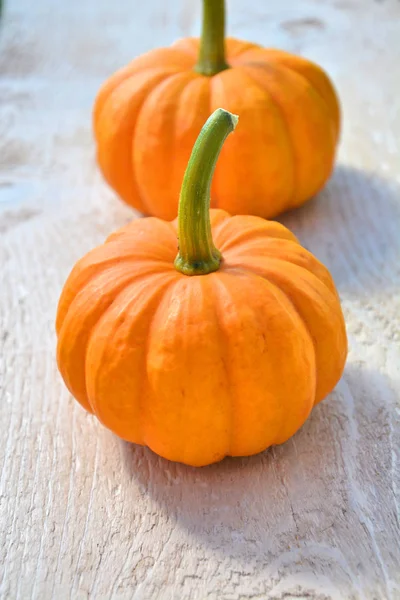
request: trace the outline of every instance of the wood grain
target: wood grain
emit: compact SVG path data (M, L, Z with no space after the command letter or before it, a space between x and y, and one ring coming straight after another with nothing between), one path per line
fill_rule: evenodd
M281 218L332 271L343 301L350 341L350 355L344 377L329 398L316 408L304 428L290 442L250 459L230 460L199 470L165 462L147 450L122 443L79 407L65 389L56 370L54 320L57 300L64 281L75 260L135 215L121 205L103 182L95 166L89 116L94 96L103 78L138 53L199 30L199 2L184 0L54 2L19 0L5 5L1 34L0 63L0 343L1 347L0 494L0 598L71 599L199 600L290 599L396 600L400 598L399 453L400 423L400 186L399 153L400 125L398 66L400 58L399 29L400 3L395 0L314 0L270 2L229 0L229 31L234 35L299 52L321 63L331 74L342 98L344 119L339 164L326 190L308 205Z

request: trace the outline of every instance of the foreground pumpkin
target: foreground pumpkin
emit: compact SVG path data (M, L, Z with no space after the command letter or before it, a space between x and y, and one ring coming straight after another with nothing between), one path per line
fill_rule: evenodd
M212 206L222 208L233 214L251 214L270 218L292 207L299 206L321 189L332 171L339 132L339 108L335 92L327 76L318 66L307 60L284 52L229 38L224 42L224 0L204 0L202 39L182 39L170 47L153 50L137 58L110 78L100 90L94 107L94 126L98 162L105 178L123 200L143 213L169 219L176 218L181 181L194 143L204 122L215 109L221 105L240 116L240 123L235 137L229 140L223 150L214 177L211 198Z
M307 418L313 406L332 390L342 373L347 349L345 327L338 297L329 272L313 255L300 246L294 235L280 224L252 216L232 216L221 210L209 210L211 178L223 141L236 124L236 117L219 108L207 121L196 143L183 181L178 219L172 223L153 218L137 219L110 236L106 243L90 252L76 264L66 283L59 302L57 320L59 369L68 387L85 409L93 413L110 429L125 440L147 445L163 457L197 466L215 462L227 455L250 455L285 441L297 431ZM175 260L178 234L180 252Z

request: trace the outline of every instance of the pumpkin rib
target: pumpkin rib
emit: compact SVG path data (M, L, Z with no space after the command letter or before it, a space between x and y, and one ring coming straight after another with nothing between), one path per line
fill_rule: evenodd
M135 219L126 225L121 227L109 235L103 244L108 244L111 242L117 242L122 241L124 245L131 240L132 234L136 234L135 229L142 226L145 222L144 219ZM147 217L147 222L153 230L156 227L161 227L165 232L165 234L172 239L175 247L176 245L176 229L172 222L160 220L156 217ZM160 232L158 232L158 236L155 240L160 242ZM161 246L165 248L166 241L164 239ZM141 230L140 234L146 233L146 230ZM154 240L152 240L151 245L154 245ZM141 244L139 248L143 248Z
M304 329L311 343L313 349L314 369L313 368L314 376L314 393L312 397L311 405L307 414L303 422L298 429L303 426L311 412L315 403L316 392L317 384L317 373L316 366L317 362L316 351L315 343L307 324L299 312L296 307L288 296L282 289L272 282L267 280L282 293L288 301L292 307L294 312L298 317L304 326ZM282 420L282 425L277 436L277 443L281 443L282 430L285 424L285 420ZM287 441L286 439L283 441Z
M230 405L223 378L220 370L221 350L218 344L218 324L211 284L212 276L179 276L168 289L154 315L150 334L150 351L148 357L149 394L148 399L149 414L155 417L149 420L147 444L157 453L168 458L200 466L198 455L202 448L207 457L207 464L223 458L226 454L228 433L225 424ZM208 427L209 443L203 447L204 427ZM170 405L174 407L165 421L164 415ZM218 402L219 414L214 414L214 401Z
M175 145L175 136L174 127L179 97L189 82L201 76L193 71L179 72L168 78L155 87L147 96L142 104L137 116L135 129L132 138L132 167L143 204L145 205L147 213L156 214L170 221L177 211L172 211L172 217L170 205L178 201L182 176L177 179L175 184L173 169L174 165ZM158 199L160 187L168 191L170 198L160 206ZM148 178L148 173L153 170L156 174L154 181ZM177 193L173 193L172 189L174 185L177 189ZM158 110L153 110L155 105ZM149 129L151 124L154 129Z
M229 370L225 358L226 344L220 328L218 325L218 307L219 305L218 300L212 303L212 310L215 323L215 331L218 342L220 358L223 368L225 376L225 380L228 390L232 390L231 381L229 374ZM228 436L227 445L226 449L222 453L222 458L231 455L232 439L232 427L230 426L230 432ZM213 294L215 301L214 289L214 285L217 278L213 273L209 280L210 294ZM230 399L229 418L230 425L232 424L233 418L234 404L231 397ZM203 287L206 280L201 279L202 285ZM229 391L227 395L229 396Z
M329 176L332 169L332 163L326 159L334 155L335 139L334 122L330 114L328 107L312 84L296 72L284 66L259 62L251 65L244 66L252 75L261 85L266 87L274 101L279 108L281 116L285 121L289 135L294 164L295 185L293 189L293 196L287 208L294 208L316 194ZM278 78L284 78L284 80L279 82L278 89L285 85L285 79L287 85L291 85L295 92L297 87L302 94L307 91L314 113L319 115L325 129L327 125L326 136L322 136L318 126L313 125L309 132L319 148L324 148L323 160L322 164L312 160L312 154L316 150L309 144L299 146L299 133L296 125L289 117L288 107L284 108L279 98L271 88L274 84L268 80L272 75ZM258 70L266 75L267 80L259 79L256 74ZM316 173L317 177L309 181L308 172ZM307 141L309 136L303 139ZM309 156L306 151L307 145Z
M176 247L176 234L174 231L174 254L164 260L165 246L165 240L162 244L159 239L159 254L155 253L151 259L151 254L157 246L155 240L151 245L140 243L135 239L132 244L128 244L124 239L118 239L110 240L94 249L79 261L75 265L68 277L58 304L58 311L56 323L56 332L59 325L60 316L66 313L66 297L71 298L70 289L80 289L89 283L92 277L105 270L126 262L127 263L134 262L139 259L143 261L149 260L165 264L163 265L168 267L170 259L172 265ZM134 220L138 227L132 227L132 229L136 229L145 221L141 220ZM67 297L65 290L68 291Z
M247 281L257 280L259 284L265 287L269 297L273 297L273 299L294 326L296 319L301 325L302 332L306 337L313 351L313 358L312 358L314 378L314 392L311 396L307 413L304 417L300 426L304 424L312 409L315 397L316 377L316 371L315 367L316 363L315 347L308 328L299 314L296 308L280 287L257 273L237 267L224 269L226 274L234 277L243 276ZM286 425L286 421L284 416L286 407L281 403L281 416L280 420L281 424L273 440L267 446L280 444L294 433L291 433L283 439L282 432ZM227 287L221 276L218 280L218 285ZM228 289L228 294L235 300ZM298 330L297 335L302 334ZM296 426L296 430L300 427Z
M331 108L329 105L327 100L315 84L315 82L310 79L303 73L293 68L288 67L290 66L280 64L280 68L283 70L287 70L293 72L298 76L302 78L309 83L312 88L317 96L319 97L321 102L326 108L327 113L330 114L331 112ZM336 117L331 119L332 125L333 125L334 133L335 143L337 143L339 136L339 131L340 127L338 122L336 122Z
M115 259L122 254L122 259L148 259L151 255L153 260L164 260L164 254L165 244L172 241L172 235L167 237L171 238L163 239L161 236L164 232L169 234L169 227L162 227L161 231L157 231L158 236L154 240L146 239L148 233L147 226L144 230L140 226L143 224L147 225L143 219L134 219L131 225L137 225L131 227L129 233L117 229L116 236L110 235L99 248L103 249L105 255L104 259L95 264L102 264L110 259ZM138 236L133 238L132 235ZM118 231L122 232L118 235Z
M232 58L235 60L239 58L242 54L251 50L261 49L261 46L255 43L249 42L231 37L226 37L225 41L226 47L226 55L228 59ZM233 63L232 66L236 66Z
M182 38L175 41L171 44L171 47L179 49L187 55L194 59L193 62L193 68L198 56L199 38L193 37L185 37L187 38Z
M127 65L116 71L103 85L100 89L95 100L93 111L93 122L94 132L97 137L98 134L98 125L105 105L110 97L121 84L139 72L135 69L134 60Z
M145 70L159 67L168 64L168 67L189 68L190 65L185 65L185 60L181 61L178 58L185 59L185 53L179 52L179 48L167 47L153 49L134 59L124 67L119 69L103 84L98 93L94 104L93 115L93 126L96 133L96 124L106 101L110 94L122 83L129 77ZM166 61L166 54L169 59L176 58L176 62L171 60Z
M251 67L242 64L241 67L246 73L261 89L265 90L272 100L277 108L285 131L287 135L287 141L292 157L292 189L291 198L288 197L286 211L292 207L293 198L296 193L297 169L298 158L297 157L292 139L292 135L288 119L287 119L281 104L267 86L264 86L251 75ZM260 63L259 65L251 65L255 68L259 68L264 69L266 66Z
M62 326L62 322L65 318L72 302L74 298L90 281L94 277L100 274L103 270L99 265L103 267L104 263L108 269L120 264L124 261L117 256L109 258L105 257L103 263L91 263L91 259L98 252L99 247L89 253L74 266L68 277L62 293L59 300L57 312L56 327L57 334ZM76 293L71 293L70 288L77 289Z
M333 83L325 71L317 64L303 57L291 55L283 51L271 49L265 49L268 54L268 60L279 66L279 68L284 67L294 72L307 80L310 84L321 96L327 104L329 112L332 113L335 125L336 143L340 135L341 115L340 106L338 101ZM317 74L319 77L311 77L311 72Z
M327 115L332 117L330 120L333 131L334 142L333 146L335 147L339 137L339 125L336 121L336 116L331 116L331 108L328 103L325 97L317 87L313 81L307 77L301 72L275 60L274 65L278 65L280 70L284 71L288 71L294 74L308 83L311 87L323 106L325 107Z
M196 77L189 81L176 99L176 108L174 114L175 123L173 129L174 143L174 147L181 149L174 160L174 166L172 178L176 185L174 191L177 201L181 191L181 185L191 153L193 147L204 123L210 115L210 101L211 91L208 78L196 73ZM170 214L171 219L175 216Z
M239 258L243 256L247 268L252 271L255 268L246 262L250 255L253 263L258 259L261 260L264 264L269 261L278 261L283 266L289 264L305 270L308 273L312 275L325 286L326 290L328 290L332 296L336 298L336 293L334 287L333 281L329 275L328 271L325 268L324 279L322 279L322 272L318 273L305 265L294 260L294 257L282 257L271 255L272 256L258 255L252 248L249 256L243 253L243 249L238 252ZM228 255L227 265L235 265L235 254L233 253ZM323 267L322 263L318 263L319 268ZM314 261L313 266L317 263ZM258 272L256 269L254 272Z
M68 277L58 304L56 323L56 331L58 332L70 306L76 294L71 293L71 289L78 292L90 283L94 277L125 264L135 263L139 260L141 264L150 267L152 264L163 269L173 269L173 263L177 249L176 229L173 224L153 217L147 219L134 220L128 225L121 228L109 236L104 243L89 252L77 262ZM156 231L158 236L145 238L151 230L152 234ZM123 230L127 231L123 235Z
M247 266L244 271L247 275L250 272L254 277L259 277L278 290L280 294L283 294L287 300L288 300L294 311L299 318L303 324L306 332L308 336L311 341L314 351L314 361L316 365L316 350L315 341L309 329L308 325L298 310L290 295L289 295L275 282L269 278L270 277L259 273L255 270L251 269ZM316 389L316 382L315 387ZM316 374L316 368L315 371ZM316 377L317 380L317 374Z
M217 208L210 210L210 220L212 231L213 236L217 236L220 229L225 221L232 217L226 211L222 209Z
M321 401L336 384L339 377L333 382L329 378L327 386L318 374L323 373L325 376L326 368L321 363L322 357L327 356L324 350L322 355L316 350L321 347L321 342L315 337L309 324L310 320L309 315L303 314L304 309L300 307L295 293L300 293L312 307L317 298L320 306L327 308L328 313L332 313L338 305L337 295L314 273L303 266L274 258L268 259L262 258L262 265L254 264L255 258L250 261L243 261L236 264L234 268L242 269L246 272L250 272L263 278L280 289L292 304L302 320L313 342L316 360L316 389L314 405ZM335 321L338 326L335 330L335 338L340 329L340 346L346 345L346 336L343 317L340 311L336 311ZM281 262L286 262L292 273L291 277L285 274L285 267ZM347 353L347 346L345 347L344 360ZM298 272L298 281L295 279ZM342 368L338 370L339 376ZM312 299L309 290L311 290ZM231 268L231 264L227 268ZM289 289L292 285L292 290Z
M236 238L232 240L224 241L218 244L220 251L224 253L232 253L234 254L242 252L244 250L249 251L248 246L251 247L254 245L256 250L258 250L258 244L260 244L266 249L277 240L287 241L292 242L292 240L282 237L270 235L261 231L253 235L249 232L243 232L243 234L237 234ZM293 241L296 245L298 242Z
M213 229L213 233L215 237L215 242L220 246L220 251L228 251L232 250L237 246L250 242L253 238L264 239L268 242L272 239L283 239L299 244L297 238L286 228L280 223L273 221L261 221L261 223L257 223L258 217L254 217L250 215L236 215L222 222L217 230ZM235 228L231 225L240 225L235 232ZM220 236L226 236L227 239L220 240Z
M131 263L135 263L139 260L148 266L159 266L164 269L168 268L173 269L173 261L168 258L164 260L157 256L149 259L147 255L141 257L133 252L125 256L118 255L121 249L121 244L118 242L115 249L116 255L109 256L105 255L102 261L96 263L92 263L94 251L88 253L82 262L83 266L77 263L67 279L65 290L68 286L68 295L67 300L61 295L58 305L56 327L57 332L61 328L62 322L65 318L71 304L76 295L82 291L85 287L91 284L96 277L101 277L104 273L111 272L119 267L123 270ZM70 290L71 286L76 292L71 294ZM103 245L94 250L103 249Z
M272 66L278 67L283 70L288 70L304 79L313 89L323 101L327 108L327 112L330 114L333 108L333 112L334 122L338 121L335 125L335 130L339 130L340 110L339 106L336 100L333 85L324 71L316 64L308 60L298 56L294 56L299 65L304 61L317 73L324 78L325 88L329 88L329 94L334 101L329 103L322 90L321 86L316 85L315 80L306 75L303 70L297 69L293 64L289 65L285 59L286 57L281 55L281 52L286 56L287 52L260 47L256 49L251 49L239 57L245 61L239 63L244 65L247 58L246 54L250 54L255 51L261 55L262 61L254 61L264 65L266 63Z
M302 73L296 70L291 68L287 65L279 64L279 68L283 71L288 71L294 74L308 83L314 91L315 95L319 100L322 106L324 106L327 116L331 115L331 111L327 101L323 95L311 80ZM334 143L333 146L335 146L338 137L337 126L335 122L335 119L331 116L330 121L333 132Z
M279 116L278 109L268 92L259 85L242 69L226 69L211 79L211 112L221 106L240 115L241 120L234 136L226 144L222 150L215 170L212 187L213 206L220 206L232 214L240 215L248 214L265 218L283 211L292 192L292 186L285 174L292 168L292 159L285 128ZM241 185L241 202L237 204L237 189ZM244 90L240 95L235 92L237 88ZM235 170L230 169L233 162L236 166ZM267 155L269 160L265 161Z
M235 432L234 427L236 419L235 414L237 410L237 396L236 391L237 385L232 380L232 376L226 362L225 358L223 358L223 363L227 378L227 384L231 400L230 417L230 429L228 447L226 455L231 456L237 455L233 451L235 440L234 441ZM225 310L225 306L221 306L221 298L223 302L226 306L226 296L231 300L231 305L236 308L236 303L232 291L224 280L220 277L212 277L216 300L215 305L217 317L221 320ZM230 359L230 346L227 334L222 328L220 328L219 337L223 347L227 352L228 362ZM224 268L223 270L228 274L235 276L237 272L231 272ZM223 289L224 297L221 293L221 289ZM240 273L247 275L244 271Z
M82 319L81 313L83 304L88 294L92 294L90 283L84 285L73 297L64 318L58 334L58 338L57 361L62 372L68 388L78 399L84 407L90 406L87 395L86 382L84 384L85 388L82 395L77 392L76 385L71 384L71 378L69 370L61 369L61 365L65 365L66 357L61 360L61 355L65 350L65 343L69 349L70 343L65 338L66 334L71 330L71 326L78 317ZM85 313L85 317L93 321L90 326L90 330L87 330L82 341L77 338L84 333L87 326L82 330L81 325L77 333L72 327L74 335L72 339L73 346L79 341L78 349L83 358L86 354L86 350L92 329L124 289L131 284L135 274L128 273L124 274L125 269L123 269L121 275L121 280L118 285L115 275L109 283L109 289L104 295L105 285L102 285L103 295L97 297L97 301L95 305L91 304L89 311ZM85 373L84 360L78 362L82 371L82 377L85 381L84 371ZM98 279L106 279L107 271L98 273ZM75 377L80 368L75 366L73 371ZM90 309L95 310L92 315ZM93 413L91 406L89 411Z
M99 116L97 126L97 135L98 139L97 158L102 168L103 173L110 186L114 188L126 202L130 203L136 208L142 211L146 208L144 201L140 194L135 175L135 166L132 157L132 141L140 111L149 94L159 85L177 74L176 69L167 70L156 67L142 70L125 79L108 97ZM114 104L119 112L123 106L125 110L124 119L116 119L116 115L111 111ZM118 123L118 128L113 131L114 123ZM134 90L136 81L142 82ZM125 102L122 106L122 100L125 94ZM123 164L123 172L120 171ZM110 129L112 135L110 139Z
M319 361L317 358L317 343L316 339L311 331L309 326L301 311L297 306L296 301L293 299L292 294L285 290L284 292L289 301L291 302L294 308L303 322L310 336L310 338L314 347L316 366L315 372L316 374L316 380L315 393L314 397L313 406L319 403L325 396L325 391L322 396L319 393L319 372L318 365ZM319 296L317 288L313 288L317 293ZM329 386L331 390L335 386ZM337 381L333 384L336 385ZM321 297L323 301L324 299Z
M246 269L250 272L260 276L265 277L261 271L267 270L268 263L279 263L279 267L281 268L289 264L291 267L305 271L310 276L320 283L331 296L336 299L336 297L332 290L327 286L326 282L319 277L316 273L309 269L304 265L293 262L289 259L272 256L271 257L259 256L252 254L252 262L257 261L259 258L262 262L262 266L260 271L257 265L252 265L245 260L243 261L246 265ZM228 261L226 269L228 269L237 267L242 269L241 262Z
M317 361L316 344L311 332L307 323L304 319L302 315L298 310L291 297L275 283L268 278L269 283L279 289L281 293L283 293L292 307L294 311L302 322L307 333L312 345L314 353L314 369L315 377L314 392L312 404L309 412L306 418L307 418L315 404L316 398L316 392L318 380L317 367L316 369Z
M174 272L166 275L164 271L156 274L152 274L133 281L120 292L115 298L113 303L105 310L100 319L91 330L86 349L86 359L85 364L86 378L88 375L87 365L90 359L90 345L95 343L96 339L99 335L100 328L109 321L111 312L118 307L118 313L120 319L124 314L126 317L130 307L137 303L137 298L134 292L138 283L144 283L146 279L153 280L148 282L148 287L152 290L146 300L148 305L158 302L156 306L156 310L167 289L173 282L176 276ZM141 371L146 372L149 338L149 333L154 316L154 312L149 309L148 319L145 329L145 343L144 350L142 354L142 366ZM114 336L107 335L107 343L104 344L99 357L96 359L99 365L103 363L102 359L107 351L110 340L114 339L116 333L121 325L120 321L116 319L113 330ZM138 412L142 421L144 416L143 405L143 393L147 379L143 377L141 377L137 400L139 407ZM101 422L104 422L100 415L101 411L96 403L96 394L94 393L92 399L88 391L88 399L94 413ZM95 379L90 385L97 389L96 382L101 373L101 369L97 368ZM143 422L139 426L142 442L147 443L143 434ZM139 317L143 318L142 313ZM143 289L140 294L143 295Z
M163 248L160 242L159 245L154 247L154 251L152 248L148 247L139 248L135 245L130 246L130 252L123 259L119 261L115 259L116 262L123 262L128 263L139 260L145 263L150 263L152 262L162 264L164 265L164 267L170 264L170 257L162 258L160 255ZM126 244L127 240L128 234L126 234L126 237L124 236L120 239L114 241L123 242ZM110 264L116 264L114 262ZM154 253L152 253L152 249Z
M115 271L121 266L122 273L128 268L129 264L136 265L138 258L133 256L131 259L121 260L116 259L112 262L108 263L104 269L94 271L88 275L82 283L78 285L76 284L77 289L75 294L70 297L70 301L62 306L60 301L58 313L64 313L57 317L57 332L61 332L63 324L67 317L75 298L89 286L95 284L95 279L105 277L108 272L115 274ZM158 273L159 269L164 271L169 269L173 271L173 266L168 260L162 261L155 259L150 260L142 259L142 262L148 267L154 266L154 270L150 270L137 275L137 270L132 270L131 276L134 280L136 277L145 276Z
M221 359L225 375L228 394L231 399L230 409L229 413L230 417L228 446L224 456L233 456L232 450L233 444L233 432L235 401L234 401L236 395L227 363L226 357L229 356L229 346L228 341L220 327L218 330L218 339L221 350L222 348ZM214 304L215 313L218 321L220 320L222 312L219 289L222 285L228 295L229 292L220 279L213 274L210 278L211 286L215 301Z
M111 244L118 242L127 243L131 242L132 254L127 256L127 260L131 256L135 258L141 258L145 261L148 257L144 248L138 248L133 242L136 240L132 240L132 235L134 231L125 230L127 231L121 231L115 238L113 237L104 243ZM175 252L176 246L176 231L172 229L171 233L174 234L174 241L175 243L173 247ZM172 239L172 235L170 240L163 240L163 243L171 245ZM162 248L161 241L159 240L155 240L157 245L157 241L160 243L158 247L161 251ZM153 260L158 260L167 262L169 260L160 258L156 258ZM170 224L171 222L166 221L165 223ZM137 250L137 254L133 253ZM145 218L151 218L150 216Z
M91 404L94 414L96 415L100 422L103 422L99 414L99 409L97 405L97 410L92 405L97 403L91 402ZM139 414L141 413L143 404L140 400L141 400L141 392L138 395L138 402L140 406ZM106 321L107 313L111 313L112 304L103 316L103 320ZM143 438L143 428L141 422L138 428L140 432L140 437ZM130 297L126 303L125 310L132 304L132 300ZM146 364L146 358L147 354L145 350L143 360L144 367ZM102 358L106 352L107 348L105 345L103 348ZM93 329L90 337L94 339L95 329ZM141 387L143 391L144 382L143 384L144 379L141 379ZM121 324L117 322L117 326L115 330L119 329ZM147 329L147 333L149 331L151 319L149 322ZM101 322L99 320L98 325L101 326ZM89 348L90 339L89 340L87 348ZM126 287L125 292L126 290L130 291L130 289ZM99 369L97 372L97 376L99 376ZM95 399L95 394L93 394L93 399ZM147 341L147 336L145 336L145 337ZM130 439L126 441L131 441ZM142 417L141 421L144 418ZM87 354L88 356L88 351ZM98 361L101 362L103 361ZM90 403L90 398L89 401Z

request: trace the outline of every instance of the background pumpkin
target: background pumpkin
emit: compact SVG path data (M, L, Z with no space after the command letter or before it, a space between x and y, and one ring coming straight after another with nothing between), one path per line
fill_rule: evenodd
M237 133L224 147L217 168L213 183L211 204L235 214L253 214L268 218L288 209L302 204L320 190L331 173L339 132L339 107L335 92L328 77L318 66L307 60L279 50L265 49L255 44L231 38L224 40L224 0L203 0L203 27L201 40L190 38L180 40L170 47L153 50L137 58L110 78L99 91L94 108L94 130L97 143L97 160L105 178L123 200L143 213L169 219L176 217L181 182L191 150L203 124L210 114L220 106L240 115L241 121Z
M236 117L220 108L209 118L196 143L183 181L178 220L171 223L154 218L136 220L110 236L106 243L95 249L77 263L66 283L59 302L57 321L59 368L68 387L85 409L93 413L109 428L124 439L148 446L166 458L197 466L215 462L227 455L249 455L285 441L304 423L314 404L331 391L342 373L347 351L346 332L338 296L328 270L282 225L252 216L232 216L221 210L209 210L211 178L223 141L236 124ZM179 253L174 263L179 234Z

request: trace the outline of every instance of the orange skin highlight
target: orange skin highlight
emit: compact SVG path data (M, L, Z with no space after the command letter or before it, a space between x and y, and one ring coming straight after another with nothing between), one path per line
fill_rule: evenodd
M103 424L123 439L147 446L165 458L195 466L207 465L225 457L251 455L287 440L303 425L313 407L332 390L342 374L347 352L346 331L338 296L328 270L282 225L252 216L232 216L221 210L210 210L213 240L224 256L219 270L206 275L186 276L176 270L173 263L177 252L177 221L167 222L154 218L136 220L111 235L104 244L91 251L74 266L60 298L56 324L58 339L58 366L68 388L86 410L95 414Z
M199 52L199 39L185 38L166 48L153 50L135 59L127 66L116 73L103 85L96 99L93 118L98 163L107 182L125 202L143 213L169 220L176 218L181 181L194 143L205 121L215 109L221 106L241 117L236 133L224 144L212 184L211 206L222 208L233 214L250 214L271 218L310 199L324 186L332 171L340 126L339 104L333 86L324 71L314 63L295 55L231 38L225 39L226 59L230 67L212 76L201 75L194 70Z

